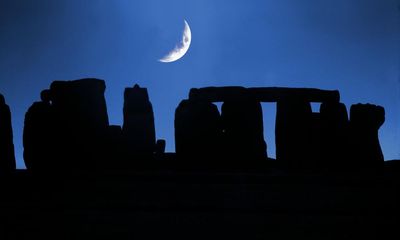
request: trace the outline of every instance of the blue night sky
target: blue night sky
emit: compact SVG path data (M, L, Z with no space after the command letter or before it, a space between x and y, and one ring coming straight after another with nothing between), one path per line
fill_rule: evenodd
M30 0L0 0L0 91L12 109L17 162L17 166L23 169L22 148L22 135L24 114L33 101L37 101L41 90L47 88L53 80L71 80L93 76L107 81L106 97L111 124L122 124L123 91L125 87L132 86L136 83L148 89L155 113L157 137L167 139L167 151L174 151L173 122L175 108L182 99L186 98L190 88L195 87L231 85L309 87L341 90L342 101L349 107L353 103L372 103L384 106L386 110L386 121L380 132L381 143L386 159L400 159L400 0L337 0L333 1L315 0L300 1L296 0L225 0L178 0L174 1L158 0ZM185 19L189 22L193 37L191 47L186 55L177 62L167 64L156 61L172 49L180 41ZM268 155L274 156L274 125L275 109L273 104L264 104L265 137L268 145Z

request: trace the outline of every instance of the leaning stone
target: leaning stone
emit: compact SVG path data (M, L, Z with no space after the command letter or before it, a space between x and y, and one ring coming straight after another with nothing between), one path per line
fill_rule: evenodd
M11 112L9 107L6 103L3 95L0 94L0 173L9 173L15 170L16 166L14 150L13 137L12 125L11 120Z

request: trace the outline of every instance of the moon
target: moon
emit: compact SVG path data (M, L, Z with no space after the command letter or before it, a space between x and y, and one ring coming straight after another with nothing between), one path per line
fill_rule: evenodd
M182 39L180 43L176 45L174 49L167 54L167 55L160 59L159 60L160 62L167 63L173 62L178 60L184 56L188 50L190 46L192 37L191 34L191 30L186 20L184 20L184 25L185 23Z

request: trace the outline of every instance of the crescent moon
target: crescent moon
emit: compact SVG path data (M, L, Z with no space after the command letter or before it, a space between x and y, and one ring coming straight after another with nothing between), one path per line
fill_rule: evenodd
M191 30L186 20L184 20L185 25L184 28L182 39L180 43L176 45L176 47L165 56L163 58L159 59L160 62L167 63L173 62L178 60L184 56L188 50L190 46L192 37L191 34Z

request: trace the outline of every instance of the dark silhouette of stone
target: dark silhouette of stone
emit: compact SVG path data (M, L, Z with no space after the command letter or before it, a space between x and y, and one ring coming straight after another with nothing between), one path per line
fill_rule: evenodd
M228 158L240 158L243 165L250 161L257 160L266 160L267 156L266 151L266 144L264 140L263 119L261 104L258 101L225 101L222 106L221 116L222 120L223 134L224 143L226 146L225 152L228 156Z
M124 95L124 107L123 111L124 115L123 134L128 153L136 155L152 155L155 151L156 139L155 132L153 108L148 96L147 89L145 88L141 88L137 84L132 88L126 88Z
M308 88L292 88L270 87L252 88L236 87L232 87L209 87L197 89L191 89L189 96L189 100L208 102L224 102L223 106L233 114L226 114L222 113L223 122L224 133L227 137L227 149L226 153L239 157L242 153L246 153L249 158L253 158L252 152L258 152L257 156L263 156L258 153L265 152L265 143L261 134L257 134L257 141L253 142L248 142L245 140L252 139L250 131L237 131L227 130L234 126L233 129L246 129L244 119L250 122L256 114L251 118L252 107L248 108L242 106L241 104L253 102L255 106L261 102L278 102L276 135L277 155L288 168L316 168L321 154L321 135L322 121L319 113L312 113L310 105L310 102L315 102L338 103L340 100L340 95L337 90L331 91ZM255 132L262 132L262 117L252 124L254 129L259 129ZM258 111L253 109L254 113Z
M196 88L191 89L189 95L189 99L200 99L204 101L215 102L250 100L262 102L276 102L287 99L299 99L306 102L340 102L340 96L339 91L335 90L332 91L309 88L293 88L271 87L250 88L238 87L232 86L234 87L208 87L196 89Z
M52 104L56 112L58 124L57 130L60 134L64 146L61 153L70 159L65 159L73 170L88 170L96 166L97 159L103 155L105 139L109 124L105 99L104 95L105 89L105 81L97 79L83 79L72 81L56 81L51 84L50 91Z
M301 101L297 99L277 101L277 108L275 132L276 142L276 158L286 167L295 169L299 168L303 168L307 166L307 161L310 157L311 143L311 136L312 112L310 103L306 101Z
M42 92L40 101L33 104L26 113L24 135L26 165L35 172L45 170L56 175L43 178L21 169L9 175L0 175L1 205L0 235L7 239L53 239L55 235L66 239L85 238L116 239L143 238L158 239L169 235L203 239L213 235L220 239L277 238L327 238L365 238L377 235L381 240L397 235L399 208L398 199L400 161L383 162L383 155L379 145L378 132L386 117L383 107L367 104L353 105L348 119L346 107L335 97L318 96L319 90L308 96L303 90L273 91L269 93L263 88L256 94L243 88L228 88L227 92L212 92L213 96L194 95L180 103L175 113L176 153L165 153L165 140L145 141L149 130L154 129L151 106L145 90L136 86L129 91L124 112L124 124L148 129L132 137L125 133L120 126L109 126L104 114L102 91L96 80L89 84L84 81L57 85L57 91L47 90ZM252 168L246 168L249 161L266 157L260 100L272 98L278 102L276 128L277 160ZM10 112L0 95L0 141L5 135L12 142ZM133 151L136 155L148 146L146 152L153 155L155 167L133 169L130 164L138 160L149 160L146 155L131 159ZM325 169L350 167L354 170L348 174L318 171ZM86 170L70 177L58 173L74 168ZM310 101L323 100L319 112L312 112ZM377 169L384 165L382 175L368 170L364 172L353 171L363 167ZM223 101L221 117L211 99ZM135 150L125 147L126 137L134 139L130 144ZM238 158L242 160L233 170L229 164ZM0 147L0 164L4 154L2 141ZM283 162L289 170L280 168L279 162ZM87 167L96 168L99 172L90 172ZM4 123L8 124L4 135ZM95 110L86 112L90 106Z
M199 166L228 168L232 166L246 167L260 160L267 160L266 146L264 135L261 102L277 102L276 127L276 146L277 162L272 166L281 165L290 169L312 169L313 171L349 168L354 170L359 166L370 168L382 166L383 156L379 143L378 130L384 121L384 109L380 106L359 104L352 106L350 122L348 119L346 107L340 101L339 92L304 88L255 88L233 87L212 87L208 88L191 89L188 100L183 100L176 109L175 116L176 159L182 160L175 163ZM24 132L24 156L27 168L36 171L50 171L54 169L89 171L90 169L101 170L135 170L164 169L175 158L175 154L165 154L165 140L156 141L153 109L146 89L136 85L132 88L126 88L124 95L124 122L122 127L109 125L104 95L105 87L104 81L96 79L82 79L74 81L57 81L52 83L50 89L41 92L41 101L33 104L26 114ZM312 112L310 102L322 102L319 112ZM213 102L223 101L221 115ZM156 164L156 168L151 167Z
M176 109L175 116L175 141L176 153L179 158L187 162L195 160L200 160L204 162L216 160L215 159L220 151L221 145L221 133L222 135L221 118L217 106L209 102L193 100L183 100Z
M15 170L16 166L14 151L13 136L11 118L11 112L9 107L6 103L3 95L0 94L0 173L9 173Z
M51 84L50 91L50 97L52 104L57 111L60 117L68 121L70 125L79 129L83 129L91 134L96 133L104 133L107 129L109 125L106 103L104 97L105 87L105 83L103 80L95 79L79 79L81 80L69 81L55 81Z
M233 86L230 86L226 87L212 87L198 88L200 89L194 88L190 89L189 95L189 99L192 100L197 100L209 102L214 102L235 101L239 101L244 99L247 100L249 99L248 89L243 87Z
M28 110L25 116L25 119L23 135L24 159L27 169L34 171L47 172L55 171L57 169L61 169L64 167L58 159L59 156L57 152L59 146L57 145L58 141L56 125L56 120L53 107L51 105L47 97L48 91L42 91L42 101L33 103L33 104Z
M349 123L347 111L346 106L342 103L330 102L326 102L321 104L320 108L321 120L321 138L320 142L321 152L320 161L318 166L325 169L338 170L343 170L347 167L349 160L349 141Z
M358 168L370 168L381 169L383 166L384 158L379 141L378 130L385 120L385 111L383 107L370 104L356 104L351 106L350 113L350 123L351 141L350 145L353 159L358 166Z
M43 90L40 94L41 101L46 103L51 104L51 94L50 90L46 89L47 90Z
M302 101L309 102L340 102L340 96L339 91L335 90L325 90L310 88L292 88L274 87L264 88L248 88L248 90L258 101L265 102L277 102L283 100L297 99Z

